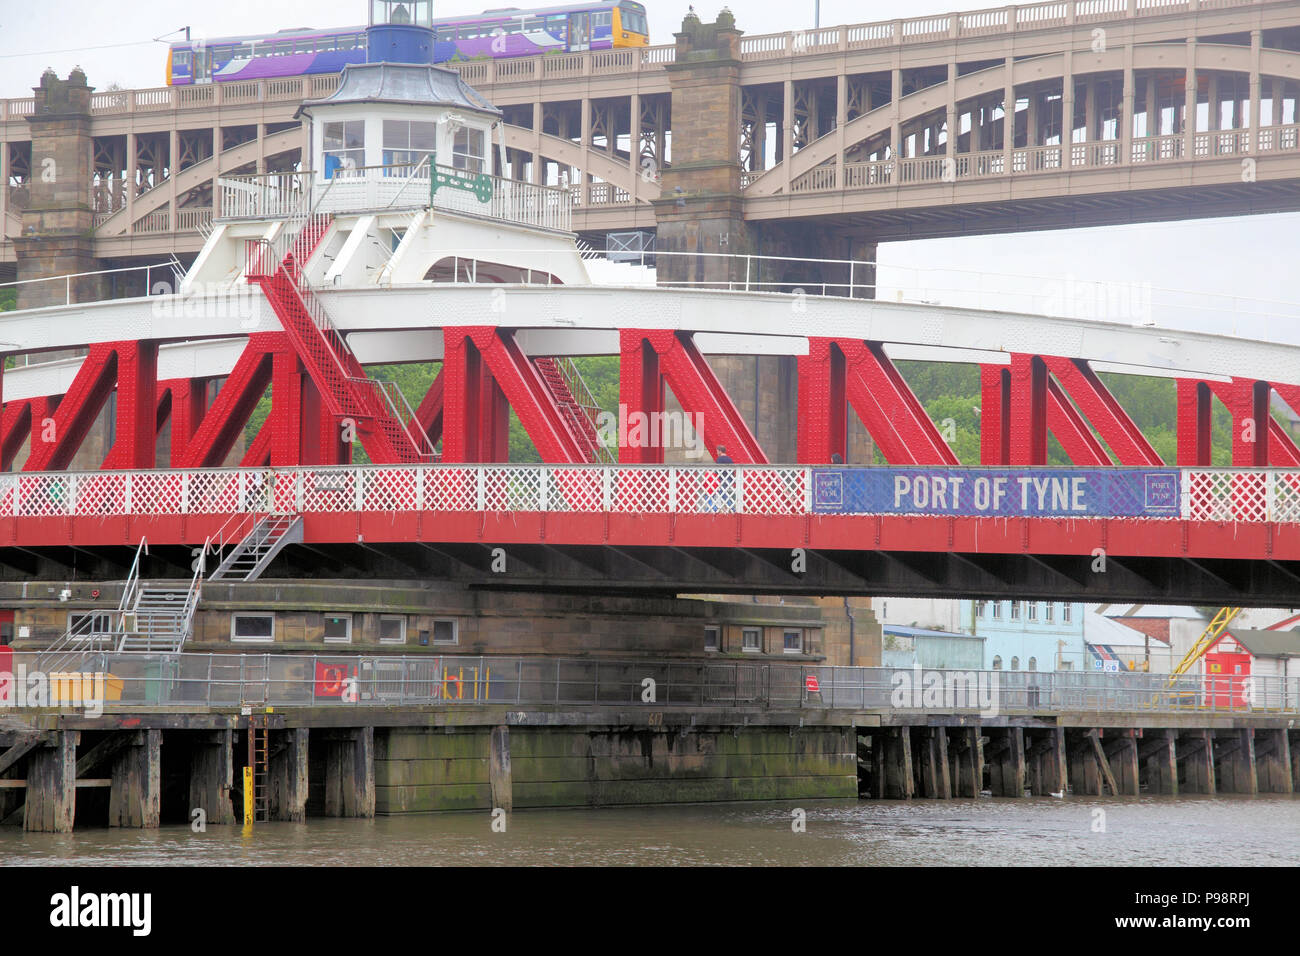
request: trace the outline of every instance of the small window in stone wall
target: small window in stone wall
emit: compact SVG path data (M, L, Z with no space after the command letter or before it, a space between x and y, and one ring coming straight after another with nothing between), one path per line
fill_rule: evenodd
M758 628L744 628L742 632L742 650L745 652L757 652L761 651L761 630Z
M453 619L436 619L433 623L433 643L438 644L458 644L458 629L457 622Z
M351 643L352 619L351 615L324 615L324 642L329 643Z
M379 618L379 642L387 644L405 644L407 619L403 616L386 615Z
M271 642L274 638L275 615L269 613L257 614L238 613L232 615L231 632L231 640L235 642Z
M799 654L803 652L803 634L802 630L785 630L783 636L783 653Z
M716 651L720 649L720 628L716 626L710 626L705 628L705 636L704 647L706 651Z

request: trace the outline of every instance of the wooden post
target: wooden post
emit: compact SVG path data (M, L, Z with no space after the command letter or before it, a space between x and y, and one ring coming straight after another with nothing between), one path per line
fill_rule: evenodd
M29 757L23 821L24 830L34 832L72 832L75 814L75 754L80 735L79 731L60 731L51 745L35 749Z
M1111 795L1119 795L1119 790L1115 778L1111 770L1108 757L1102 745L1099 730L1091 729L1085 735L1090 743L1100 776Z
M1215 771L1211 741L1211 732L1207 730L1198 730L1185 733L1177 744L1176 757L1184 764L1183 789L1187 792L1213 794L1217 791Z
M109 827L157 828L160 822L161 766L161 730L150 729L131 733L130 744L118 753L112 764L109 810Z
M1255 750L1258 791L1266 793L1294 793L1290 750L1285 729L1268 729L1256 731L1256 746Z
M189 808L191 813L198 808L204 812L206 823L216 825L228 825L237 823L232 800L233 776L233 730L227 729L201 735L192 752L189 785Z
M325 816L372 818L375 814L374 727L366 727L327 735L326 742Z
M1138 751L1135 737L1132 730L1119 731L1118 736L1108 738L1102 748L1106 756L1106 761L1111 774L1110 780L1115 795L1136 795L1140 794Z
M271 753L269 764L269 818L276 821L303 822L306 818L306 806L308 787L308 751L309 729L305 728L289 728L282 733L282 746Z
M1175 732L1169 730L1147 731L1139 747L1139 755L1142 762L1142 768L1149 792L1153 794L1177 795L1179 789L1178 784L1176 742Z
M492 809L502 809L509 813L513 807L509 730L504 724L492 728L490 743L490 754L489 777L492 805Z

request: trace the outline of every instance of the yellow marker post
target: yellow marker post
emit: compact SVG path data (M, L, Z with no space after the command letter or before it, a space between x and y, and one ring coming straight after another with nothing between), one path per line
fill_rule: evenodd
M253 828L255 814L253 805L254 791L254 776L252 767L244 767L243 772L244 800L244 828L249 829Z

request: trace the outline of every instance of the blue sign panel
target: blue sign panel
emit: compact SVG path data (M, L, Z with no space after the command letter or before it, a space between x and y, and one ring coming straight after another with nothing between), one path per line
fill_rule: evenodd
M906 468L815 469L813 477L813 512L821 513L908 514L1019 517L1176 517L1180 514L1179 472L1175 470L1035 469L971 469L938 467Z

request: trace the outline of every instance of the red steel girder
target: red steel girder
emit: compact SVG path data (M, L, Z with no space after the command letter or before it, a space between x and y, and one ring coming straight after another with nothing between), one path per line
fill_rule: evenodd
M844 457L846 442L846 402L851 405L890 465L959 464L957 459L880 343L859 340L809 337L809 355L799 357L799 453L801 463L829 462L832 453Z
M638 412L649 414L662 410L662 384L666 382L687 416L702 416L704 444L715 459L719 445L725 447L728 455L738 464L767 464L767 458L753 434L694 342L691 333L668 330L620 330L620 394L629 416ZM662 449L639 449L640 461L662 460ZM620 461L633 459L624 457L625 448L620 447ZM652 352L654 363L646 361Z
M1009 465L1011 444L1011 373L1008 367L1001 365L981 365L981 400L980 417L981 463L985 465Z
M1112 462L1104 447L1093 433L1087 422L1071 402L1055 379L1049 379L1047 387L1049 407L1048 421L1050 430L1061 444L1072 463L1077 465L1098 466L1110 466Z
M1044 356L1043 361L1060 386L1077 404L1078 409L1113 453L1119 464L1125 466L1158 466L1164 463L1130 417L1085 360ZM1065 442L1055 425L1048 423L1064 446ZM1109 465L1111 461L1108 454L1104 460L1086 463ZM1071 454L1075 462L1081 464L1085 462Z
M115 387L117 391L115 441L102 463L105 468L153 468L155 463L157 406L156 399L157 343L149 341L124 341L93 344L53 417L51 440L34 442L23 471L63 470L69 466Z
M9 470L22 446L31 436L39 440L43 430L53 425L52 415L58 404L59 396L15 400L7 403L3 406L3 417L0 423L0 470Z
M179 461L205 414L208 380L204 378L163 380L158 383L156 434L160 434L170 420L170 463Z
M248 343L179 459L173 454L175 466L184 468L219 467L226 460L248 421L253 409L264 394L271 379L274 352L282 350L288 345L284 333L255 333L249 336Z
M427 434L432 445L436 446L443 434L444 375L441 367L416 411L416 418Z
M590 460L535 365L522 353L509 330L492 327L465 327L444 329L443 396L443 462L503 461L508 458L508 409L513 409L545 463L586 463Z

